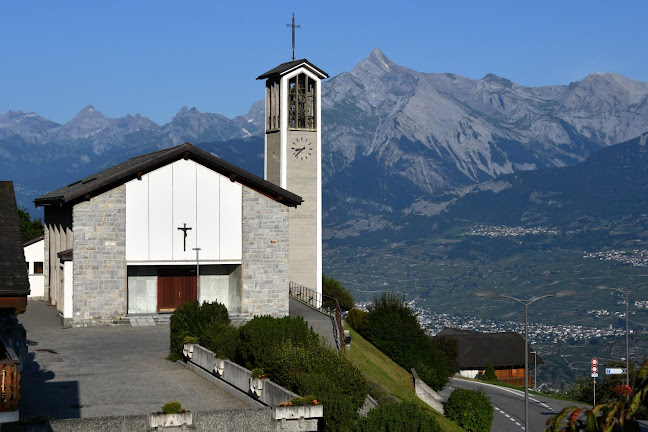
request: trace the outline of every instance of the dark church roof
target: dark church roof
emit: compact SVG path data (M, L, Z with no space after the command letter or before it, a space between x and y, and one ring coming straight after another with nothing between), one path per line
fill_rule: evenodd
M301 59L299 60L295 60L281 64L274 68L257 77L257 80L271 78L282 75L295 69L301 66L301 65L305 65L319 74L323 78L329 78L328 74L305 59Z
M484 370L489 362L497 369L524 368L524 338L515 332L485 333L474 331L449 328L445 328L437 335L451 337L457 340L458 348L458 370ZM536 364L545 364L539 355L536 359ZM529 363L533 363L533 354L529 354ZM529 353L533 350L529 346Z
M0 181L0 244L3 244L0 248L0 297L26 297L29 293L29 286L27 266L24 254L13 184L11 181ZM3 307L1 300L0 307Z
M161 167L181 159L190 159L229 178L287 206L295 207L303 202L301 197L242 169L188 143L167 149L154 152L133 158L71 184L55 190L35 199L34 203L38 206L57 204L75 203L100 194Z

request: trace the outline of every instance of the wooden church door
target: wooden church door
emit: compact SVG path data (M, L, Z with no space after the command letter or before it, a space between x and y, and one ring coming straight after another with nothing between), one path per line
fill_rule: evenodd
M193 268L177 268L170 267L158 269L158 312L172 312L179 306L187 302L197 300L197 285L196 270Z

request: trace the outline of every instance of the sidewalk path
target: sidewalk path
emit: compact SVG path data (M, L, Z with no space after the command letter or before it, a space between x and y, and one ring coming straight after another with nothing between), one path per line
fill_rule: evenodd
M177 400L186 408L192 411L227 409L243 409L259 406L254 402L231 390L226 384L214 385L186 369L184 365L166 360L169 350L169 327L164 325L145 327L133 327L129 326L62 329L58 319L56 308L41 301L30 301L26 313L18 316L27 331L28 357L22 373L20 410L22 418L41 416L52 418L70 418L144 414L155 412L166 402Z
M294 318L299 316L303 317L310 327L325 340L327 345L331 348L335 349L336 347L334 336L334 328L332 319L330 316L318 311L295 299L290 296L289 303L289 315Z

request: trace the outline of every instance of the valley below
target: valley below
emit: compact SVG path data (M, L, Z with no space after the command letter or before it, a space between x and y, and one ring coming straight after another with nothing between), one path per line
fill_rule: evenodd
M490 332L513 331L524 334L524 314L521 305L504 299L479 297L473 293L485 290L525 299L566 290L576 291L574 296L544 299L529 307L529 340L545 363L538 370L538 382L556 391L579 376L589 376L589 360L596 356L604 364L625 359L625 330L624 299L622 294L599 287L630 289L630 358L640 363L648 351L648 306L645 300L648 296L648 215L608 220L584 218L560 227L513 227L461 224L459 220L450 227L430 229L419 237L406 240L406 230L377 232L372 235L383 237L380 248L344 245L342 241L328 241L325 250L325 273L338 278L353 291L358 302L369 302L384 291L401 293L414 307L422 324L433 336L445 326Z

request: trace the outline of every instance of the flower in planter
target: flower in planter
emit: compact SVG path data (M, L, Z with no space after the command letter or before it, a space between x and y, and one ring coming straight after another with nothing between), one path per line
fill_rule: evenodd
M251 377L256 378L263 379L267 378L267 376L263 370L264 369L258 368L254 368L251 372Z
M301 396L295 397L290 400L290 405L299 406L315 405L319 405L319 403L315 396L311 395L306 395L308 396Z

